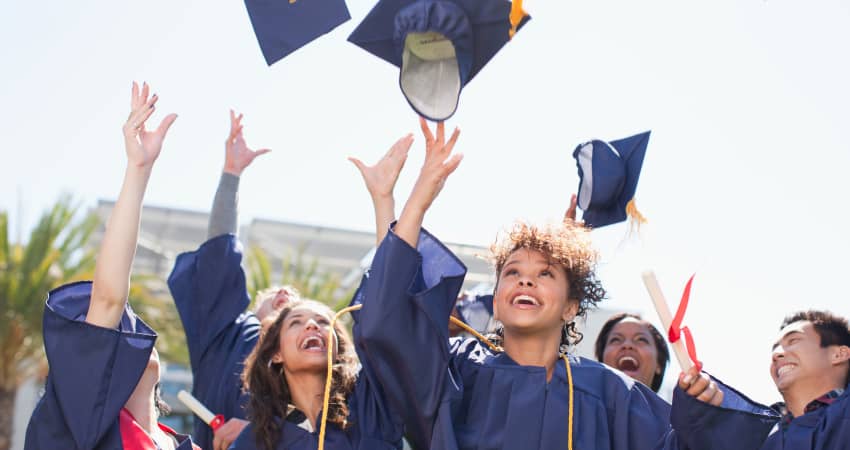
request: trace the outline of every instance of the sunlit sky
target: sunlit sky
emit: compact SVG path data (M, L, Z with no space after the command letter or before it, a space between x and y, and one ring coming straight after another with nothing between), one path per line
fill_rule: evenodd
M610 292L606 307L638 310L655 317L639 273L653 268L671 302L678 297L689 274L697 273L687 319L707 370L762 403L780 399L768 374L771 344L783 315L799 308L826 308L850 317L847 287L846 172L850 164L847 136L850 99L850 3L845 1L719 0L708 2L526 0L533 19L464 90L458 112L447 124L463 129L457 149L466 156L426 218L426 227L444 240L485 245L515 219L559 219L579 181L571 151L589 138L616 139L649 129L653 130L637 192L637 206L651 222L629 240L624 223L592 232L602 256L600 275ZM3 162L0 168L0 204L24 230L63 191L73 192L86 208L117 195L125 163L120 127L127 115L131 80L147 80L160 97L155 122L169 112L179 113L150 183L146 204L203 211L209 209L222 164L230 106L244 112L248 145L274 149L246 171L241 186L241 222L257 217L365 230L373 229L371 205L358 173L345 157L351 154L374 163L398 137L417 130L417 119L398 90L398 70L345 40L373 2L349 1L352 20L273 66L266 67L242 2L152 0L140 3L82 1L4 2L0 16ZM423 150L419 136L396 189L399 211L421 166Z

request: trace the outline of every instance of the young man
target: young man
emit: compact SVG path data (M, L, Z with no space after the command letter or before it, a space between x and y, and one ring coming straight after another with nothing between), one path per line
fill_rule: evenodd
M719 442L730 436L733 441L741 433L753 434L755 428L769 430L759 445L750 445L740 448L770 450L827 450L850 449L850 399L847 391L850 374L850 331L847 320L828 312L811 310L794 313L783 321L778 338L774 342L770 369L771 375L784 401L758 417L712 406L699 402L677 390L674 394L672 423L675 428L686 417L703 412L715 417L725 416L721 426L710 426L708 432L718 439L705 442L702 449L726 448ZM744 400L757 409L759 405L740 396ZM772 427L765 428L755 425L759 422ZM683 388L687 384L680 378L679 386ZM684 423L679 429L691 430ZM724 391L732 391L727 386Z

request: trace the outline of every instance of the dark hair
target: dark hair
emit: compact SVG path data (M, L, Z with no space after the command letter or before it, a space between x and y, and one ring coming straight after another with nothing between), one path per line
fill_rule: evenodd
M159 382L155 384L154 395L154 402L156 411L158 416L164 416L168 415L172 412L170 405L163 400L161 394L161 387Z
M653 391L658 392L661 386L666 368L670 358L666 341L659 331L650 323L642 318L640 315L628 313L620 313L612 316L608 319L602 327L595 343L595 354L597 361L603 362L603 356L610 333L616 325L627 318L632 318L637 320L648 329L653 340L656 350L656 363L661 370L653 376L650 387Z
M828 347L834 345L850 347L850 327L847 319L827 311L815 310L808 310L795 312L785 318L782 323L780 330L793 323L801 321L810 321L821 340L820 347ZM846 385L850 380L850 364L848 368L844 383Z
M536 250L546 256L551 264L562 266L566 272L569 289L567 301L574 300L578 302L577 318L586 316L588 309L595 307L607 294L596 276L595 269L598 255L592 248L588 229L572 221L566 221L558 224L539 226L517 221L509 233L495 242L490 248L496 271L497 287L501 271L511 254L520 249ZM562 351L567 347L580 343L583 337L576 327L575 319L565 324L562 331L561 343ZM503 331L500 326L499 335Z
M322 306L332 318L333 313L326 305L310 300L302 300L291 301L283 307L273 323L261 336L256 346L246 360L242 377L244 388L251 393L248 407L249 417L254 426L254 431L258 447L273 450L279 441L282 429L276 418L284 419L292 398L283 371L283 364L271 361L278 351L282 324L292 310L307 303ZM344 429L347 428L347 417L349 413L347 399L354 387L358 362L353 350L353 343L345 328L338 321L334 327L338 343L337 353L333 362L332 384L328 412L328 421Z

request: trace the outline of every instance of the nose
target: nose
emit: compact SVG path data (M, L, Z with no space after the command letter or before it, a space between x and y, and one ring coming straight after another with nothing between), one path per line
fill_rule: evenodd
M530 278L526 277L520 277L519 282L519 286L522 287L533 287L534 285L533 281Z
M307 320L305 327L306 329L310 329L317 330L320 328L318 324L313 318Z
M627 338L628 339L624 339L622 346L622 347L627 348L633 349L634 348L634 344L632 340Z
M775 362L779 361L780 359L784 358L784 350L782 346L778 346L773 349L772 356L772 361Z

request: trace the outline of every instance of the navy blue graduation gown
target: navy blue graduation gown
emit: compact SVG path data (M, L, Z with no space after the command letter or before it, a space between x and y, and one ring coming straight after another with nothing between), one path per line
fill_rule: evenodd
M766 450L846 450L850 449L850 384L847 390L830 405L816 410L793 419L785 428L779 424L780 417L776 412L766 413L762 420L765 424L770 425L770 434L757 445L752 445L746 448ZM731 415L731 421L735 429L726 430L726 434L734 436L736 432L744 431L752 423L749 416L732 413L725 411L720 414ZM694 401L685 395L682 399L681 405L688 405L687 409L707 408L704 404ZM766 407L751 401L751 403L762 408Z
M85 322L90 300L91 282L79 282L62 286L49 293L43 316L44 345L50 369L43 397L39 401L27 426L25 450L77 449L82 450L148 449L154 444L147 435L139 432L132 419L123 407L136 387L148 363L157 334L135 315L128 304L117 329L102 328ZM171 432L179 442L178 450L193 449L191 438Z
M494 354L477 341L448 340L448 319L467 270L461 262L435 238L423 230L416 250L390 231L377 251L370 272L354 299L364 303L354 337L359 346L361 359L370 365L381 384L390 406L402 416L408 437L417 448L449 449L565 449L568 433L568 390L565 365L559 360L551 380L547 382L544 367L519 366L505 354ZM694 408L681 421L685 434L678 433L669 426L670 406L648 388L621 373L584 358L570 357L574 389L574 449L635 450L662 448L696 449L713 438L711 433L724 427L728 416L701 414ZM744 434L731 448L762 438ZM740 407L733 394L723 406Z
M354 390L349 396L348 401L349 408L348 427L345 431L334 425L329 423L326 430L325 448L329 450L389 450L402 448L402 426L401 419L387 408L380 386L376 383L373 372L367 365L363 365L359 373ZM320 413L316 421L316 430L311 432L290 421L284 421L280 439L275 450L315 450L318 445ZM230 450L259 450L252 425L249 424L231 446Z
M235 235L225 234L206 241L195 251L180 254L168 279L168 284L178 310L185 331L193 375L193 395L215 414L222 414L226 420L233 418L247 420L245 408L249 396L242 390L241 376L245 359L257 344L260 331L260 322L254 314L246 311L250 303L250 298L247 292L245 275L241 266L242 250L240 243ZM195 416L193 435L200 446L211 449L213 441L213 430L199 418Z

